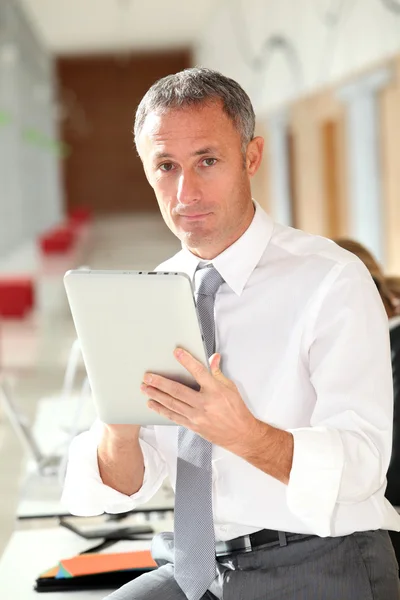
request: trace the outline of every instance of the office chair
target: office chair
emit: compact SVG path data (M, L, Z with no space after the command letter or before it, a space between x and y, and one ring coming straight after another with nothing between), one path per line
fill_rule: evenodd
M15 433L24 450L33 462L38 475L57 475L61 486L65 476L69 444L80 431L80 419L85 402L90 398L90 385L87 377L85 377L78 393L74 398L73 390L81 357L80 345L76 339L71 348L66 370L60 399L69 403L73 400L75 404L71 404L71 414L69 420L63 423L59 446L53 448L51 452L45 454L42 450L38 441L35 436L29 421L20 409L16 401L11 381L5 377L0 377L0 401Z
M34 462L38 471L41 475L52 474L58 471L61 459L61 456L53 455L44 455L37 441L34 436L27 419L18 408L13 397L12 387L9 381L3 377L0 381L0 399L3 405L5 413L21 444L27 453Z
M400 507L400 321L395 326L391 327L390 332L391 351L393 376L394 396L394 410L393 433L392 456L387 476L388 484L386 492L386 496L391 503L395 506Z
M392 456L387 475L387 482L386 497L391 503L395 507L400 511L400 319L395 319L390 329L391 354L392 362L394 393L393 443L392 446ZM397 560L400 565L400 533L396 532L389 532L395 551Z

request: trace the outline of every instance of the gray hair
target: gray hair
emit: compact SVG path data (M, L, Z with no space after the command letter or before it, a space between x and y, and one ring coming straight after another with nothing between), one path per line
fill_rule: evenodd
M136 145L147 115L152 112L161 113L169 109L176 109L205 104L209 102L222 101L222 106L224 111L234 124L242 138L242 146L244 151L254 136L255 124L255 113L249 97L238 83L216 71L201 67L194 67L165 77L157 81L147 92L141 101L136 112L134 128L134 135Z

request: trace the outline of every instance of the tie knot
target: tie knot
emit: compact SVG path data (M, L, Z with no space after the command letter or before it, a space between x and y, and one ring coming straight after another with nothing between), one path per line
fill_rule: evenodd
M210 264L203 268L199 268L195 273L194 281L195 285L195 293L199 295L211 296L215 296L216 293L221 285L225 281L213 265Z

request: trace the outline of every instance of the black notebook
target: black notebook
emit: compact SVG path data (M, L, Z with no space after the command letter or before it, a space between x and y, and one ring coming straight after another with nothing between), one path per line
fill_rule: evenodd
M37 578L34 589L38 592L70 591L96 589L115 589L143 574L157 568L149 550L136 550L138 551L107 553L86 553L62 560L54 567L43 573Z
M115 590L135 578L151 570L151 569L137 569L108 572L82 576L78 576L66 578L46 577L41 577L37 579L34 587L35 591L40 593L64 591L97 590L97 589L106 590Z

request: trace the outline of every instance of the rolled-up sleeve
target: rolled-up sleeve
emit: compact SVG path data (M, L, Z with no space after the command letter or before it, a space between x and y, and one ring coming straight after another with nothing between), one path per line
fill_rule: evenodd
M99 472L97 456L97 450L103 430L103 424L97 420L93 425L90 430L79 435L72 441L69 451L69 456L62 498L63 505L73 514L79 516L93 516L105 513L119 513L129 511L146 502L157 492L166 476L167 471L165 462L157 447L155 433L153 427L141 427L139 441L143 453L145 470L143 484L139 491L131 496L123 494L103 483Z
M312 324L307 344L310 381L315 391L316 401L309 427L291 430L294 440L293 464L287 491L289 509L305 522L311 525L319 536L332 535L332 519L336 504L357 503L370 497L386 484L386 476L392 448L393 396L388 320L374 282L362 263L357 261L334 269L325 285L325 289L310 307Z

